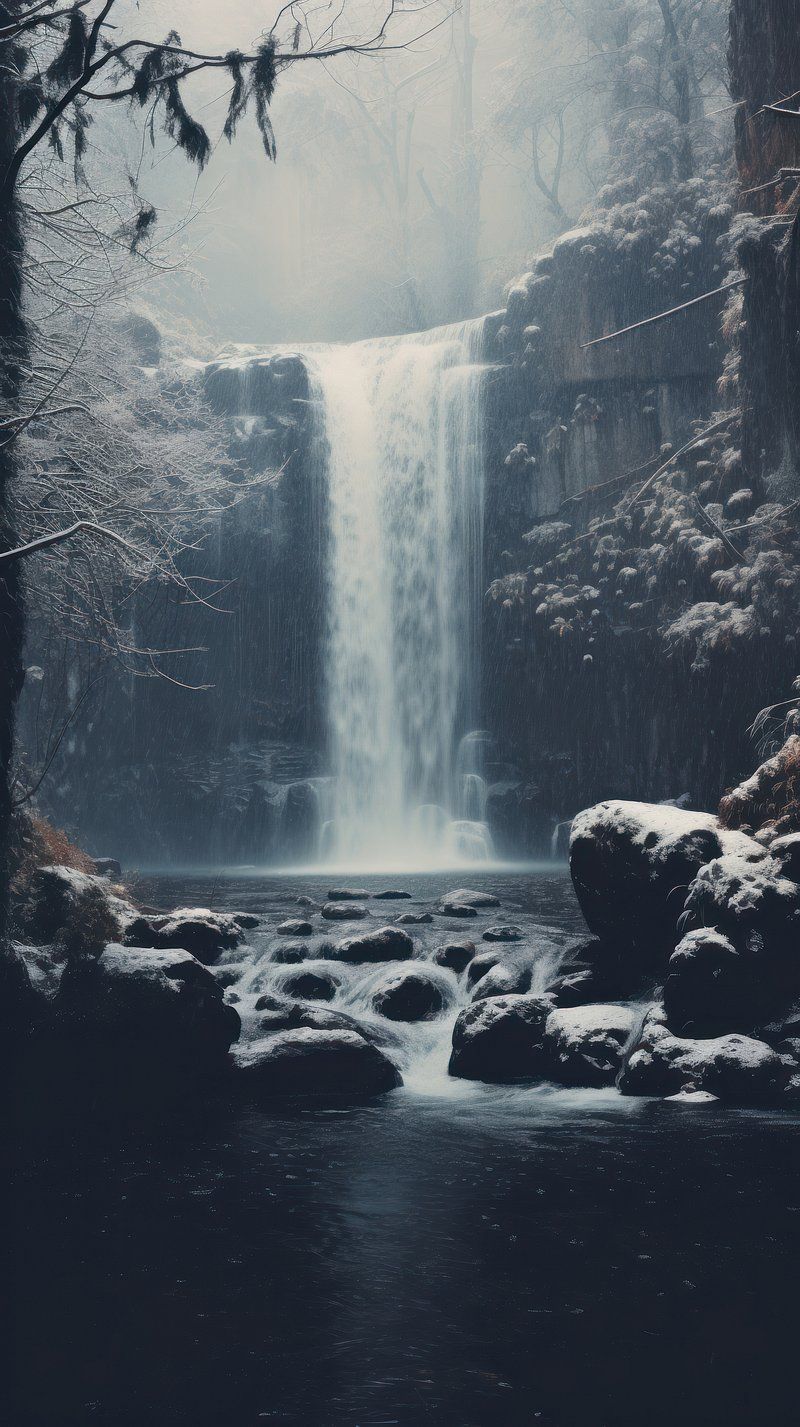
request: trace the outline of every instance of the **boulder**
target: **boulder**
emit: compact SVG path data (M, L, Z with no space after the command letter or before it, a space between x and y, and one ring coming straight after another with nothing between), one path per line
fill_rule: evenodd
M387 889L374 893L374 900L406 900L411 899L411 893L405 890L391 889Z
M739 952L728 937L713 929L703 928L687 934L679 943L669 961L664 991L664 1004L669 1028L674 1034L693 1038L716 1037L732 1031L750 1031L760 1018L759 1007L760 1000L757 958Z
M486 929L482 935L482 940L495 943L505 943L518 942L523 939L523 933L519 927L508 925L497 925Z
M451 970L460 975L475 956L476 948L473 941L451 941L436 950L433 957L434 963Z
M240 1024L238 1013L223 1001L224 992L211 972L187 951L178 949L134 949L111 943L97 959L70 963L64 970L55 1004L54 1028L62 1038L71 1039L81 1053L104 1063L132 1062L143 1075L166 1063L181 1063L197 1071L224 1065L229 1047L239 1036Z
M487 908L498 908L501 904L499 898L490 893L468 889L457 889L446 894L443 898L443 902L450 902L467 905L477 909Z
M433 922L433 917L429 912L417 913L408 912L400 915L396 919L397 925L418 925L429 924Z
M249 913L233 913L231 915L234 922L243 930L247 930L257 928L261 922L261 918L255 914Z
M277 934L293 938L307 937L313 935L314 928L310 922L299 919L288 919L279 924L276 929Z
M503 953L499 950L486 950L479 953L473 957L469 964L467 972L467 982L470 987L474 987L486 974L503 961Z
M468 919L477 917L477 909L465 903L451 900L443 900L437 909L439 914L456 918Z
M277 964L297 964L314 956L313 948L306 942L302 940L290 940L273 949L270 955L270 960Z
M346 1030L357 1034L372 1044L383 1045L395 1039L387 1029L368 1024L345 1012L313 1004L294 1002L286 997L275 995L263 995L256 1003L256 1009L260 1009L259 1026L264 1033L274 1033L279 1031L302 1028L326 1031Z
M240 1084L254 1095L271 1098L300 1096L329 1101L367 1098L384 1093L403 1083L399 1071L383 1052L353 1030L323 1030L301 1027L279 1032L237 1047L234 1058Z
M522 994L530 991L533 974L533 962L530 957L526 959L506 959L493 966L478 982L472 997L473 1002L490 997L514 994Z
M544 1032L544 1049L550 1075L559 1083L571 1086L594 1087L609 1086L615 1083L621 1067L623 1052L636 1024L636 1013L628 1006L598 1004L571 1008L560 1008L553 1011L547 1019Z
M797 949L800 932L800 885L781 875L780 864L767 854L757 863L733 854L713 860L698 872L689 887L681 923L682 929L713 927L729 938L739 952L759 959L759 977L769 981L773 993L787 995L800 989L800 956Z
M549 998L527 995L513 995L488 999L471 1005L459 1015L454 1028L449 1073L455 1077L498 1083L512 1083L516 1081L541 1077L544 1067L543 1039L545 1023L554 1006Z
M432 977L421 971L409 969L398 973L386 980L375 992L372 1003L374 1011L388 1019L403 1022L416 1022L433 1019L444 1010L445 999L440 984Z
M368 915L368 910L363 906L354 902L326 902L322 908L322 915L326 920L335 921L349 921L365 919Z
M675 948L677 921L683 909L686 889L703 866L724 854L734 853L751 864L765 859L765 849L743 833L725 830L713 815L686 811L672 806L616 801L602 803L579 814L573 822L570 843L570 870L581 910L592 932L620 948L634 948L656 963Z
M342 888L335 888L328 891L327 896L327 902L343 902L363 900L369 899L371 894L368 890L364 889Z
M619 1083L622 1093L628 1095L672 1096L688 1086L711 1093L730 1103L746 1105L773 1101L780 1097L789 1078L789 1071L776 1051L762 1041L736 1034L709 1039L678 1038L669 1030L663 1008L657 1005L647 1014L636 1045L623 1070Z
M362 963L407 960L413 955L414 945L411 936L400 928L391 926L385 926L372 932L344 939L337 944L334 953L337 959L350 963Z
M202 908L182 908L173 912L158 928L157 945L164 948L179 948L189 952L204 964L210 964L218 958L223 951L237 946L243 937L242 929L235 916Z
M281 990L285 995L303 1000L317 1000L328 1001L334 998L341 984L338 978L329 972L307 970L287 977L281 984Z

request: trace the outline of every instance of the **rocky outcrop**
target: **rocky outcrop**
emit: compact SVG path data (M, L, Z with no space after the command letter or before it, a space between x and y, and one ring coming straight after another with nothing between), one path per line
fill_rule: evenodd
M320 1030L302 1027L282 1031L237 1047L234 1058L238 1082L242 1089L256 1098L299 1097L323 1101L351 1100L376 1097L402 1084L400 1072L383 1052L352 1030Z
M687 1088L708 1092L729 1103L743 1105L769 1103L779 1099L790 1078L790 1070L775 1050L763 1041L737 1034L702 1040L677 1037L668 1029L664 1009L658 1005L648 1013L639 1038L626 1064L619 1082L623 1093L629 1095L671 1096Z
M675 807L631 802L605 802L577 815L573 823L570 844L570 869L578 901L589 928L600 937L624 949L634 948L644 957L659 964L675 948L677 923L683 912L687 889L701 870L714 859L730 852L744 865L754 865L765 860L764 848L742 833L726 830L711 814L688 812Z

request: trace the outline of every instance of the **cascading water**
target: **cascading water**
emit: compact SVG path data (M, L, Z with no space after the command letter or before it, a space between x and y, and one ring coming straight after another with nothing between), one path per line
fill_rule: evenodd
M320 850L322 860L341 867L405 869L485 861L493 854L484 818L485 796L477 769L459 769L459 737L474 726L478 713L480 603L482 588L483 487L481 323L469 323L420 335L311 349L306 355L327 460L329 517L328 624L325 634L325 678L332 778Z

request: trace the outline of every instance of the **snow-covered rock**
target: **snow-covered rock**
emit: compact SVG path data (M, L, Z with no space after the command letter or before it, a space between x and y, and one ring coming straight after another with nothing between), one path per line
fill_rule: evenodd
M378 962L409 959L413 954L414 944L410 935L402 929L394 926L385 926L362 935L346 938L337 943L334 952L336 959L351 963Z
M445 999L441 983L433 976L422 970L408 969L391 975L375 991L372 1002L373 1008L377 1013L390 1020L410 1023L433 1019L444 1010Z
M366 907L356 902L333 901L325 903L322 908L322 915L324 919L334 921L345 921L362 920L369 915Z
M544 1050L549 1072L558 1082L573 1086L600 1087L614 1084L619 1073L624 1049L632 1034L636 1023L636 1012L627 1005L594 1005L556 1009L549 1015L544 1028Z
M609 800L579 814L573 822L570 843L570 870L581 909L591 930L618 947L635 948L644 956L656 960L675 947L677 926L688 887L702 866L728 852L752 863L765 859L764 849L743 833L726 831L713 815L686 811L673 806Z
M434 963L460 974L464 971L475 956L476 947L474 942L467 940L460 941L450 941L436 950L433 957Z
M157 945L166 948L180 948L186 950L205 964L209 964L217 959L223 951L237 946L243 937L243 930L235 915L213 911L207 908L180 908L171 913L166 919L157 924Z
M323 1030L302 1027L279 1032L237 1047L233 1057L240 1086L258 1097L278 1098L298 1096L330 1101L358 1099L382 1094L402 1084L400 1073L390 1059L379 1049L353 1030Z
M472 1004L459 1015L454 1028L449 1073L454 1077L499 1083L508 1083L540 1077L544 1068L543 1036L546 1020L553 1007L550 998L527 995L510 995L491 998Z
M496 895L483 891L477 891L464 888L460 888L449 892L442 898L442 902L457 902L477 909L488 908L496 908L500 906L500 900Z
M740 953L728 937L713 929L705 927L689 933L680 941L669 961L664 991L664 1001L669 1027L676 1034L700 1038L750 1030L759 1022L758 963L755 958Z
M639 1039L623 1070L619 1083L623 1093L629 1095L672 1096L687 1087L707 1091L730 1103L747 1105L775 1101L780 1097L789 1078L789 1071L779 1055L765 1042L737 1034L702 1040L677 1037L668 1028L663 1007L652 1008L644 1022Z
M507 957L493 966L479 979L472 997L473 1002L492 997L513 994L523 994L530 991L533 977L533 957L527 956Z
M145 1074L167 1063L179 1063L196 1071L223 1066L229 1047L239 1036L240 1022L236 1010L224 1002L223 991L210 971L185 950L142 949L110 944L98 958L69 964L64 970L55 1003L53 1026L59 1037L67 1037L80 1052L112 1064L122 1059Z

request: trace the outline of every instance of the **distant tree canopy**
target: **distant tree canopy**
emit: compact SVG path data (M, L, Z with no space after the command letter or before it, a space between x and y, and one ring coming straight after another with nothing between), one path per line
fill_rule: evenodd
M582 167L591 190L599 181L634 180L643 188L655 182L681 181L691 176L715 139L714 116L707 113L707 100L726 91L727 0L561 0L507 0L509 21L521 31L520 57L501 70L494 120L500 135L528 151L531 178L561 228L570 222L562 187L566 173ZM529 63L531 53L541 55L541 65Z

